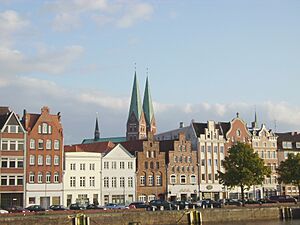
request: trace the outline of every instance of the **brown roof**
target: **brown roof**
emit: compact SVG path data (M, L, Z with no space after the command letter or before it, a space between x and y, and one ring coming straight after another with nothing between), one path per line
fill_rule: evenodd
M30 129L28 128L32 129L41 115L42 114L37 114L29 113L27 114L26 115L26 124L23 124L26 130Z
M226 139L226 135L228 131L229 131L231 127L231 123L229 122L220 122L219 125L221 129L223 135Z
M291 142L292 142L292 148L295 149L296 149L296 142L300 142L300 133L296 132L287 132L285 133L276 133L277 137L278 135L277 143L277 147L280 149L282 149L282 142L286 141Z
M10 113L9 107L5 106L0 106L0 115L6 115Z
M132 154L134 155L135 152L139 151L143 151L143 141L145 140L135 140L133 141L128 141L120 143L124 148Z
M67 152L91 152L102 153L106 153L113 149L115 146L115 144L111 142L98 142L94 143L83 144L69 145L65 145L64 147L64 151Z
M179 140L177 139L173 140L165 140L159 141L159 147L161 152L167 152L171 150L174 150L174 142Z
M192 123L192 125L195 131L197 137L201 136L200 135L200 134L204 134L205 132L205 128L207 128L207 123L194 123L196 122Z

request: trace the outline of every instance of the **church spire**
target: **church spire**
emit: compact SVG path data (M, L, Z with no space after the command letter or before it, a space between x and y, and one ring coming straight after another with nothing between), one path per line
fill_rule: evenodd
M257 129L258 127L257 117L256 108L255 110L254 121L252 123L252 129Z
M148 77L147 75L145 89L144 94L143 105L143 109L145 116L147 126L147 130L150 131L151 123L154 117L154 113L152 101L150 90Z
M142 108L140 94L139 86L136 74L136 71L135 71L133 87L132 91L130 107L129 112L129 118L133 112L137 120L141 120L140 119L142 112Z
M94 138L95 141L100 139L100 133L98 121L98 116L96 116L96 121L95 125Z

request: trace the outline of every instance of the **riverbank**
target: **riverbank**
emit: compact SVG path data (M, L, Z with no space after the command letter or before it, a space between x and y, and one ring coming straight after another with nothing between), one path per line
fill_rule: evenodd
M175 224L188 224L188 215L189 211L152 211L130 210L119 210L109 211L90 210L86 211L72 211L56 212L36 213L25 214L27 215L20 214L0 215L0 225L22 225L26 224L31 225L72 225L72 218L78 214L84 214L90 218L90 225L104 224L107 225L127 225L134 222L137 224L146 225L153 225L160 224L164 225ZM280 207L241 207L239 208L204 209L200 210L203 223L205 224L210 223L216 223L240 221L271 220L280 220Z

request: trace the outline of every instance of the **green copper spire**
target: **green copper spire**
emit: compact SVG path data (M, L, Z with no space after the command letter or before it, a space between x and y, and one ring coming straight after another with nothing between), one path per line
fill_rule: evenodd
M98 121L98 115L96 118L95 128L94 135L94 139L95 141L100 139L100 133Z
M132 113L133 112L137 119L137 120L141 120L140 119L142 112L142 108L140 94L139 87L137 79L136 72L135 73L134 78L134 82L132 91L130 107L129 112L129 118Z
M147 76L146 82L144 94L143 105L143 109L145 116L147 124L151 124L151 121L154 116L154 113L152 101L150 90L148 79L148 77Z

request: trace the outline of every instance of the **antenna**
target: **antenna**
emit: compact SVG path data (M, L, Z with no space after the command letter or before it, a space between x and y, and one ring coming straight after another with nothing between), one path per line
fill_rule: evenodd
M274 123L274 130L276 134L277 131L277 120L275 118Z

